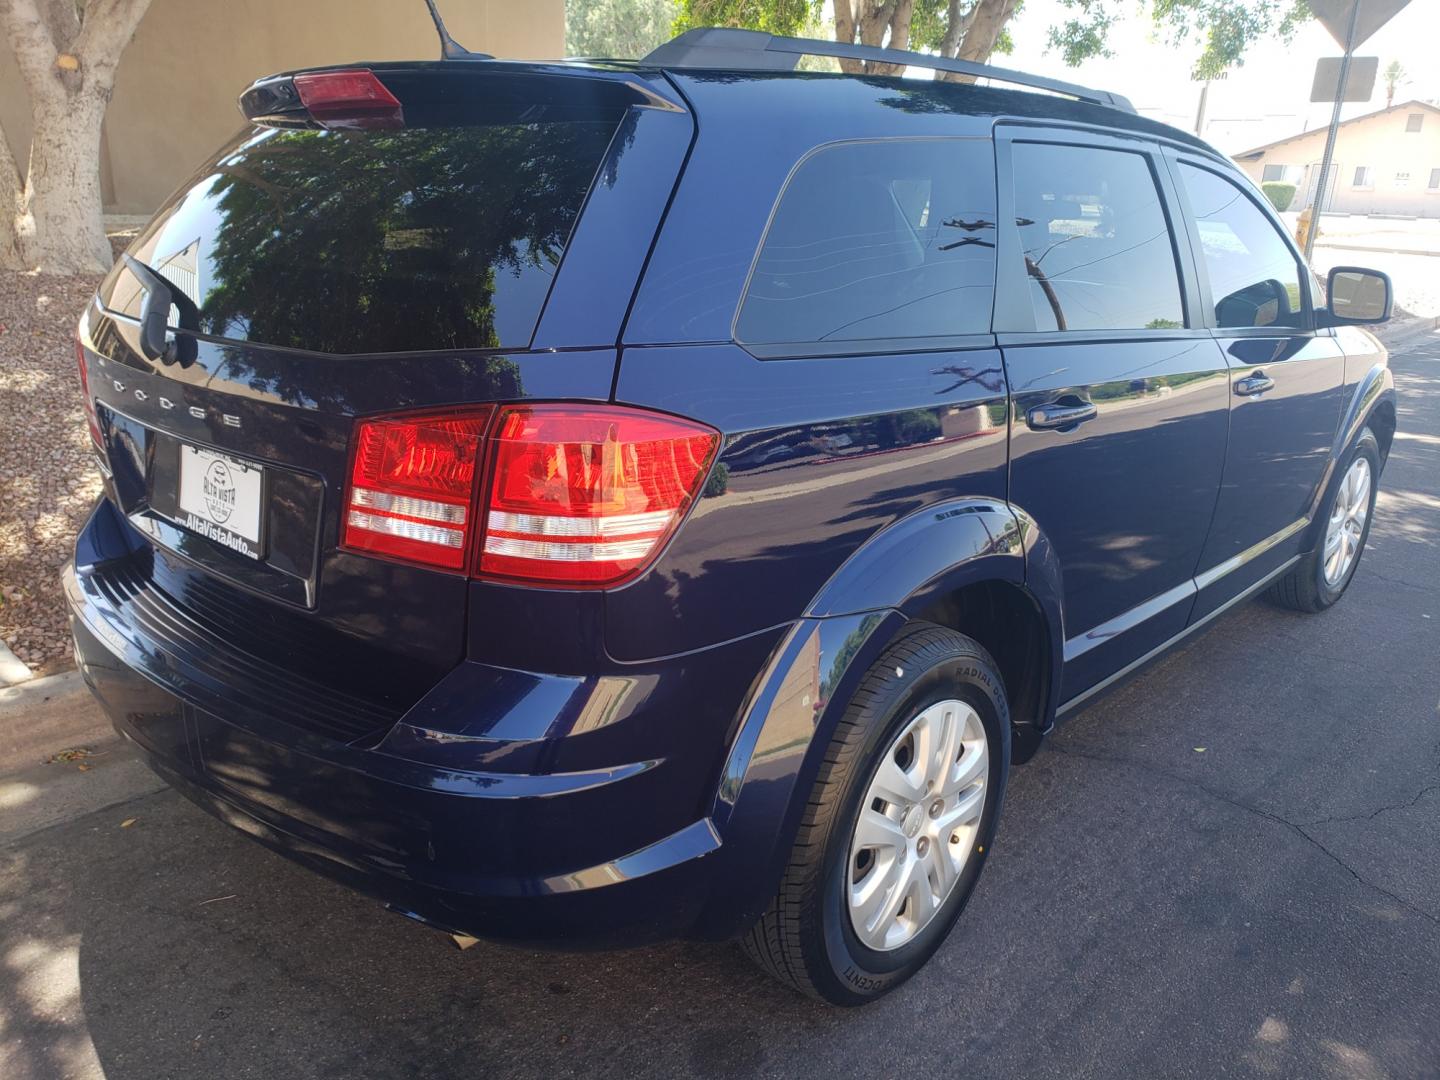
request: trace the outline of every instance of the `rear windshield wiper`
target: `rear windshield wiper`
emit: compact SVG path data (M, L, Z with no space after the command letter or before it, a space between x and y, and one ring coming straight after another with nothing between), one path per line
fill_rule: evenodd
M145 293L140 314L140 338L141 350L147 359L187 366L195 360L198 350L194 338L173 336L169 332L169 313L172 306L179 310L179 328L199 332L199 311L196 303L178 287L156 271L128 254L122 256L127 269L140 281Z

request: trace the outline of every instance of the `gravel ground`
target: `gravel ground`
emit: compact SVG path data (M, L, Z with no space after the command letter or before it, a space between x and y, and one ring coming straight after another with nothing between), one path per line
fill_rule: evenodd
M71 665L59 575L77 530L101 485L91 454L77 376L72 334L77 317L98 283L98 278L39 276L0 272L0 635L18 657L39 674L48 674Z

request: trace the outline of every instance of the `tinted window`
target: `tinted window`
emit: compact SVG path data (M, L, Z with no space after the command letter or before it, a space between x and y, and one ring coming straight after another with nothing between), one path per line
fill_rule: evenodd
M577 214L619 118L512 122L486 123L483 107L476 107L466 125L343 131L256 129L241 137L166 210L131 250L198 303L201 333L309 350L349 353L527 346ZM134 287L117 289L109 304L122 311L134 303Z
M737 340L749 343L814 343L950 336L989 332L994 283L995 201L991 143L973 140L894 140L829 146L806 159L787 184L760 251L736 324Z
M1184 326L1180 284L1171 237L1155 181L1146 158L1134 153L1073 146L1015 143L1012 154L1018 231L1023 249L1031 305L1037 330L1164 329Z
M1208 276L1218 326L1234 328L1273 325L1301 327L1303 314L1299 264L1274 226L1240 187L1215 173L1182 163L1179 170L1199 231L1204 267Z

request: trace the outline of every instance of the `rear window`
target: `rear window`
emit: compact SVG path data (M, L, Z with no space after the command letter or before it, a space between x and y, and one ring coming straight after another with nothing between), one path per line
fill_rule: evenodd
M756 261L736 323L736 340L752 345L863 342L885 339L941 338L989 332L994 287L995 197L992 148L988 140L936 139L840 143L815 152L799 166L785 188Z
M538 106L536 119L511 109L489 118L481 108L466 111L463 126L422 126L391 130L254 129L240 138L159 215L131 252L195 300L202 334L293 348L343 354L444 349L524 348L528 344L580 208L619 121L618 110L550 120ZM112 295L110 307L124 311L139 305L133 282Z

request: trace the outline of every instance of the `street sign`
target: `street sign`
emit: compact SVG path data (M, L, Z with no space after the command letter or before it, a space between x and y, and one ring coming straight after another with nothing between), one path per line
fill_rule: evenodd
M1343 102L1367 102L1371 100L1378 71L1378 57L1351 57L1347 75ZM1332 103L1337 100L1341 73L1344 63L1344 57L1330 57L1317 61L1310 99L1312 103Z
M1348 97L1354 49L1408 4L1409 0L1308 0L1308 7L1341 45L1344 51L1335 80L1336 91L1333 95L1333 108L1322 159L1321 174L1327 176L1334 160L1334 152L1343 103ZM1306 259L1310 259L1318 230L1321 207L1315 206L1302 250Z
M1409 3L1409 0L1309 0L1310 10L1321 24L1325 26L1341 47L1349 51L1359 46ZM1352 12L1358 5L1359 10L1355 14L1353 39L1347 40Z

